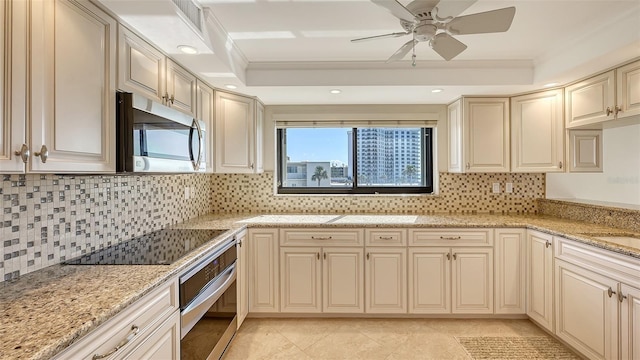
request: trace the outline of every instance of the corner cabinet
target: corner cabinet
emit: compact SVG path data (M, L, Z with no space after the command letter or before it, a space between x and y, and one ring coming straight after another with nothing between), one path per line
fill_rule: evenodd
M509 100L506 98L473 98L465 97L448 106L449 172L509 172L510 164Z
M215 91L215 173L259 173L263 172L262 159L262 133L264 112L260 104L256 99L234 94L219 91Z
M511 98L512 160L511 172L564 172L564 139L563 106L563 90L550 90Z
M2 172L75 173L115 173L115 106L116 74L116 21L89 1L73 0L53 0L28 3L24 1L6 1L1 4L4 20L11 11L12 21L3 21L2 27L5 35L1 44L4 49L2 56L3 68L11 68L11 82L3 78L2 110L0 141L0 163ZM30 118L24 113L25 104L30 104Z

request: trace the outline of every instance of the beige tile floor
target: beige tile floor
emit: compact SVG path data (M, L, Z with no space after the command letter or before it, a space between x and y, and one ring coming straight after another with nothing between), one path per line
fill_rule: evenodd
M404 359L470 359L463 347L456 341L455 336L547 336L545 332L527 320L473 319L247 319L224 355L223 360L293 359L297 360L314 359L384 359L389 360Z

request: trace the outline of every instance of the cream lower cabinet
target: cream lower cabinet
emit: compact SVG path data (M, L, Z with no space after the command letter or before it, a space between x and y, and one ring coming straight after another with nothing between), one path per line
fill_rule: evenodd
M280 247L281 299L281 312L306 313L363 313L362 263L363 253L363 248L331 248L309 247Z
M620 287L621 311L620 315L621 339L621 347L620 351L622 359L640 359L640 288L630 286L622 283Z
M527 315L542 327L552 332L554 331L553 300L554 300L553 291L553 236L536 231L527 230L527 270L526 274L527 300Z
M407 313L407 264L407 252L406 248L394 248L386 247L384 248L366 248L366 255L365 278L365 311L368 313L388 314L389 313Z
M451 313L451 266L450 264L451 256L449 248L429 247L423 248L409 248L409 262L408 266L409 270L408 280L409 288L409 313L436 314L446 314Z
M495 236L494 254L495 278L495 293L494 297L496 314L526 314L526 230L520 229L495 229Z
M53 359L93 359L107 357L111 359L159 359L157 358L176 360L180 358L180 314L178 306L178 281L174 278L130 305L117 315L59 354ZM111 356L105 355L112 352Z
M280 311L279 284L280 279L279 274L279 258L278 235L278 229L248 229L248 256L249 262L248 266L249 286L248 292L249 302L249 312L266 312L271 313Z
M248 313L249 309L249 302L248 298L249 288L249 278L248 274L249 268L247 231L243 231L236 236L238 254L237 259L237 266L238 270L237 273L236 288L237 292L236 298L237 308L237 324L239 330Z

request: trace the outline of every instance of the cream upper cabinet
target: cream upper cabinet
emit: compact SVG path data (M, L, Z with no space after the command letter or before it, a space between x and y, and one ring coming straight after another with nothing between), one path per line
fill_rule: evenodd
M511 171L516 172L564 172L564 136L563 109L563 90L550 90L511 98L512 160Z
M554 332L553 301L553 237L547 234L530 230L527 233L527 279L526 283L527 289L527 315L537 323L548 330Z
M196 90L196 118L204 122L206 127L205 136L205 153L206 172L211 173L214 171L215 138L215 129L214 98L214 90L203 82L198 80Z
M236 236L238 254L237 263L237 276L236 287L237 293L236 297L237 309L237 325L239 329L248 314L249 308L248 292L249 292L249 278L248 274L249 268L247 231L243 231Z
M249 312L278 312L280 308L279 287L280 289L279 264L278 229L249 229L248 233L249 283Z
M196 77L176 63L169 59L168 58L166 66L166 80L167 94L166 103L171 107L182 111L190 115L195 116L196 114Z
M125 91L137 93L157 102L163 103L164 99L166 86L165 72L166 66L166 57L158 50L120 24L118 31L118 45L119 51L118 88Z
M366 248L365 283L365 311L368 313L407 313L407 293L406 289L407 279L407 262L406 260L407 252L406 248Z
M565 262L561 260L556 260L555 270L556 304L556 335L591 359L618 359L618 306L617 291L617 282L599 274Z
M31 64L31 159L28 170L35 172L109 173L115 171L115 101L116 79L116 40L117 22L89 1L56 0L52 1L36 1L32 3Z
M219 91L215 91L215 173L256 173L261 171L262 163L262 149L258 147L257 139L263 136L257 132L262 128L262 119L256 118L256 99Z
M603 156L603 147L602 130L591 130L571 129L567 131L569 146L567 163L569 172L603 172L603 166L602 162Z
M139 94L150 99L181 111L192 116L196 116L196 77L178 64L168 58L164 54L128 29L120 24L118 39L119 56L118 81L118 89Z
M620 353L622 359L640 359L640 289L625 284L621 284L620 289L621 311L620 322L621 334L621 349Z
M618 119L626 117L640 115L640 61L634 62L616 69L616 92L617 102L616 115Z
M446 314L451 313L451 267L450 263L451 257L450 248L434 247L409 248L408 282L409 290L409 313L440 314Z
M592 126L607 121L640 115L640 61L636 61L572 85L565 88L565 96L566 128Z
M496 314L526 314L526 231L522 229L495 229L494 263L495 267L495 294L494 298Z
M505 98L472 98L466 97L448 107L449 123L448 127L449 149L449 172L509 172L510 162L509 100Z

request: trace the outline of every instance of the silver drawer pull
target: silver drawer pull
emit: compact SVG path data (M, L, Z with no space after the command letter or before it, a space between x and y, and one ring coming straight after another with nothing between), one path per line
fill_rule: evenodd
M395 238L392 236L379 236L379 240L392 240Z
M332 236L325 237L321 237L311 236L311 239L314 240L331 240L332 238Z
M450 237L440 236L440 239L445 240L460 240L461 238L460 236Z
M92 358L93 360L102 359L110 356L116 352L127 344L137 335L139 331L139 327L135 325L132 325L131 330L126 338L116 345L116 347L112 349L112 350L105 354L94 354Z

